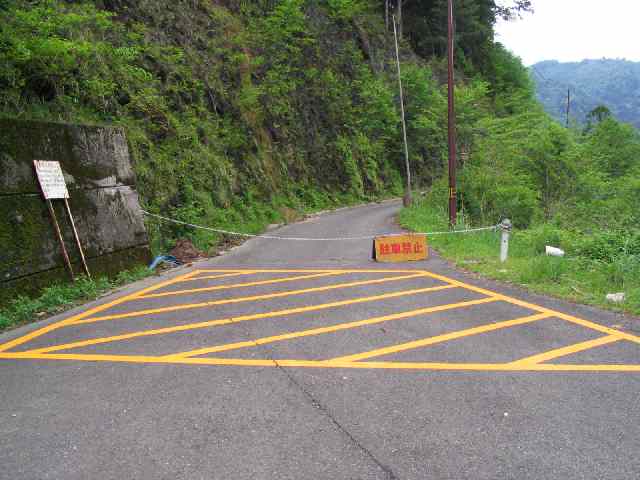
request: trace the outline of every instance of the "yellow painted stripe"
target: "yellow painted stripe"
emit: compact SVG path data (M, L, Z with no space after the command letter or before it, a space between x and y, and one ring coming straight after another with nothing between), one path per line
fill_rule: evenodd
M386 322L409 318L420 315L472 306L497 301L489 297L481 299L470 301L424 308L357 321L339 324L300 331L292 332L280 335L260 338L252 340L221 345L194 350L175 354L167 355L168 358L184 358L211 353L233 350L238 348L253 347L270 343L304 337L324 334ZM435 289L454 288L449 286L433 287Z
M118 341L134 338L179 332L235 323L244 321L248 321L307 312L343 306L387 299L454 288L454 286L446 285L445 286L431 287L407 291L403 291L367 297L362 297L341 301L282 310L207 321L158 329L134 332L110 337L97 338L32 350L30 353L44 353Z
M612 335L596 339L578 343L531 356L512 362L514 364L521 366L536 364L544 362L568 355L591 349L597 347L620 341L620 337Z
M317 273L339 271L342 273L405 273L424 273L424 271L415 269L408 270L392 269L346 269L324 268L322 269L252 269L248 271L259 273L290 273L294 274L301 273ZM198 270L205 273L237 272L242 270L234 269L221 270L201 269Z
M194 358L179 358L175 359L163 357L118 355L72 354L0 353L0 359L27 360L58 360L108 362L118 362L148 364L175 364L225 366L284 367L332 368L351 369L375 369L429 371L463 371L510 372L608 372L612 373L629 372L640 373L640 365L601 365L597 364L585 365L537 364L522 366L511 364L479 364L447 363L389 362L335 362L302 360L236 359L198 357Z
M84 320L75 321L74 324L92 323L102 321L143 316L147 315L192 309L203 308L222 305L285 297L352 287L385 283L394 281L398 281L421 277L425 277L424 273L414 273L409 275L405 275L372 280L357 281L326 286L278 292L244 297L240 297L189 304L176 305L110 315L99 317L94 317Z
M328 361L332 362L353 362L384 355L406 351L448 341L502 329L530 323L551 317L549 314L543 313L530 316L480 326L463 330L440 335L369 351L351 355L335 358Z
M564 314L559 314L558 317L568 321L572 323L586 327L606 334L615 336L621 339L627 340L635 343L640 345L640 337L621 331L600 325L596 323L585 320L568 315Z
M133 293L129 295L122 296L110 302L100 305L74 316L68 318L59 322L54 323L6 343L0 346L0 352L6 351L14 347L25 343L52 331L74 323L94 314L98 313L114 306L119 305L136 298L141 295L145 294L166 286L173 284L197 274L199 270L197 270L184 274Z
M587 328L601 332L609 335L613 335L632 342L640 344L640 337L618 330L614 329L570 315L550 309L505 295L494 292L462 282L437 274L426 271L422 271L428 276L435 279L455 285L461 288L469 290L485 295L491 295L497 297L506 302L543 313L547 313L553 316Z
M278 366L285 367L343 368L348 369L370 369L432 371L457 371L514 372L635 372L640 373L640 365L578 365L544 364L521 366L506 364L440 363L405 362L346 362L342 363L336 362L318 361L276 360ZM184 360L196 360L195 358Z
M186 279L183 280L179 283L187 282L191 282L201 280L207 280L225 278L229 277L242 276L251 275L257 273L254 271L241 271L237 272L223 274L211 275L199 276Z
M137 355L112 355L90 354L62 354L58 353L48 354L43 354L28 352L12 352L8 353L0 353L0 359L8 359L59 360L91 361L100 362L119 362L148 364L161 363L208 364L204 362L199 362L198 359L188 359L179 362L166 360L161 357ZM273 360L240 360L232 359L228 361L225 359L217 359L216 363L207 363L211 365L227 365L250 366L277 366Z
M149 294L137 298L140 299L152 298L203 292L222 290L237 288L283 283L309 279L340 275L343 272L326 272L322 273L313 274L275 279L227 285L221 285L191 289Z

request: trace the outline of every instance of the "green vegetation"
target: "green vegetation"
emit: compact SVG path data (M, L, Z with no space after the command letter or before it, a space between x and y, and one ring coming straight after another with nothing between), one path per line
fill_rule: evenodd
M502 218L511 218L517 229L512 238L510 258L506 265L498 262L499 238L495 233L434 237L431 244L446 257L467 268L528 287L534 290L597 305L607 305L605 297L607 293L626 292L626 302L618 307L640 314L640 134L631 127L606 117L586 133L568 131L551 120L528 99L526 107L505 118L491 116L478 120L472 153L462 169L459 185L460 195L461 226L497 224ZM445 179L438 179L425 198L401 215L402 224L417 231L429 231L447 229L448 215L445 209L448 191ZM545 245L560 247L568 253L565 258L546 257Z
M187 221L254 233L283 217L281 211L325 208L400 192L398 122L392 83L383 70L376 76L366 58L387 67L385 37L378 14L364 1L307 2L299 0L218 3L202 0L188 2L126 1L44 1L2 0L0 8L0 116L123 125L127 128L144 209ZM179 236L190 236L202 250L213 247L220 239L215 235L151 221L149 225L154 251L166 251ZM368 31L368 49L359 46L363 32Z
M282 211L318 209L402 193L402 149L391 36L384 26L383 3L372 0L258 0L196 1L119 0L0 0L0 116L123 125L127 128L144 209L186 221L254 233L283 217ZM432 45L416 43L424 26L414 20L443 14L444 0L421 1L410 4L404 15L407 35L401 49L406 80L412 160L421 182L427 183L440 174L443 159L445 96L436 79L442 73L440 28ZM460 65L470 78L461 87L461 108L473 121L477 98L489 89L494 97L507 85L491 59L499 53L490 33L497 17L528 9L529 1L517 0L513 7L497 6L492 0L462 2L458 20L465 30L478 30L480 36L465 32L459 43ZM179 236L191 237L202 250L214 247L220 239L215 234L149 221L154 252L166 251ZM410 46L424 57L417 58Z
M571 120L585 126L589 121L589 112L602 105L606 106L619 121L627 122L640 129L640 63L619 59L596 59L565 63L550 61L541 62L531 67L532 76L536 82L538 98L553 117L565 123L566 117L567 89L571 89Z
M429 242L440 254L462 268L480 273L496 279L513 283L534 291L583 303L640 314L640 256L637 252L640 244L640 236L606 233L583 237L578 233L543 224L528 230L515 230L511 236L509 258L504 264L499 261L500 233L492 232L430 237ZM418 231L432 231L447 230L448 215L445 209L434 206L434 198L430 196L402 212L401 222L405 227ZM568 250L565 258L545 256L545 245L560 246ZM623 304L611 304L604 299L608 293L625 292L627 298Z
M141 267L134 270L123 271L113 278L102 277L90 280L84 276L72 284L57 284L46 288L39 297L35 298L20 296L0 310L0 332L9 328L13 328L38 318L43 318L69 309L83 302L95 299L113 289L149 276L153 273L147 267Z
M499 262L499 238L495 233L434 237L431 244L446 257L465 267L499 279L525 285L531 289L587 303L640 312L640 132L629 125L616 121L606 108L597 106L586 115L588 127L566 129L550 117L535 99L533 84L522 63L497 44L490 45L485 41L482 45L490 47L469 67L464 63L465 72L479 72L478 76L467 79L460 91L458 138L459 147L468 154L461 157L458 184L461 226L496 225L501 219L510 218L515 226L509 261L504 265ZM448 180L439 174L434 179L425 198L400 214L403 225L417 231L447 230ZM606 304L605 295L625 291L627 301L622 305ZM560 247L568 253L565 258L546 257L545 245ZM627 90L628 97L636 90L632 81ZM472 49L465 54L463 45L463 59L471 59ZM598 82L592 81L591 88L598 88ZM444 154L445 148L442 144L437 149Z

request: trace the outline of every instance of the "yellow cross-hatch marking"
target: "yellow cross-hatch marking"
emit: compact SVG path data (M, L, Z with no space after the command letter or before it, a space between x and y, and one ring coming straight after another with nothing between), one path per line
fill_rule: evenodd
M257 273L256 271L242 271L240 272L234 272L225 274L207 275L183 279L180 283L192 282L197 281L218 279L232 277L253 275Z
M461 338L515 326L522 325L550 317L550 315L545 313L539 314L507 321L499 322L441 335L387 347L352 355L336 358L329 361L335 362L349 362L360 361L366 359L405 351Z
M558 358L576 353L612 343L622 340L619 336L610 335L564 347L528 357L512 362L511 363L515 365L531 365L549 361Z
M18 338L8 342L0 346L0 352L3 352L67 325L71 325L76 321L81 320L89 316L103 311L114 306L119 305L145 294L164 287L173 284L197 274L197 270L191 272L157 284L142 290L138 292L123 296L112 301L92 308L80 314L72 316L59 322L51 324Z
M86 340L68 344L55 346L34 350L32 352L43 353L111 342L139 337L172 333L205 328L267 318L271 318L294 314L320 310L337 307L411 295L455 288L449 285L430 287L407 291L396 292L368 297L360 297L348 300L332 302L323 304L281 310L240 316L229 318L212 320L201 322L130 333L109 337ZM494 301L492 298L485 301Z
M330 272L320 273L284 278L259 281L235 284L227 285L222 285L181 290L149 294L137 297L138 299L157 298L162 297L188 294L239 288L246 287L260 286L265 285L290 282L317 278L340 275L344 273L338 271L336 272Z
M566 364L551 362L569 355L622 341L640 344L640 337L576 317L423 270L369 269L357 270L335 269L230 269L194 270L89 309L81 313L37 329L0 346L0 359L23 360L52 360L230 366L257 367L288 367L436 371L541 372L640 372L640 364ZM151 336L158 336L261 319L274 319L363 303L389 300L411 295L428 294L454 288L479 294L481 298L425 307L357 320L212 346L164 355L139 355L59 353L65 350ZM350 353L326 360L214 358L206 355L339 332L404 319L429 321L425 315L488 304L502 302L529 310L531 314L509 320L497 321L440 335L410 341L358 353ZM79 325L143 316L153 319L156 314L287 297L406 280L418 281L424 278L436 279L441 285L395 291L376 295L355 297L350 299L216 319L88 339L20 351L10 351L61 328L72 329ZM373 358L514 327L555 318L600 333L605 336L533 355L507 363L470 363L377 361ZM334 277L345 274L386 274L390 276L256 295L235 297L110 314L108 310L121 304L147 299L179 298L184 295L214 292ZM210 284L204 287L166 291L157 291L165 287L190 282L218 280L222 281L234 277L268 273L290 275L285 277L235 283Z
M262 338L245 342L241 342L204 348L182 353L169 355L168 357L175 358L183 358L211 353L231 350L246 347L256 346L281 341L304 337L336 332L340 330L343 330L372 325L379 323L409 318L421 315L488 303L496 301L494 298L488 297L482 299L452 304L443 305L425 308L362 320L295 332L291 332L286 334ZM453 288L449 286L443 286L441 287L433 287L431 291Z
M425 273L414 273L409 275L397 276L371 280L357 281L333 285L272 293L244 297L240 297L182 305L176 305L165 307L136 311L77 320L71 323L78 324L89 323L126 318L191 309L203 308L222 305L285 297L332 290L351 287L378 284L396 281L406 280L419 277L424 277Z

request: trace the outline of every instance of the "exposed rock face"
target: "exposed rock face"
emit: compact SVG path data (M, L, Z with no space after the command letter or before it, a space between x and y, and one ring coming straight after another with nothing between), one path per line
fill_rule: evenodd
M33 292L57 279L63 280L67 278L60 249L46 205L41 195L32 164L34 160L53 160L60 161L71 197L69 201L91 270L95 273L112 273L123 268L149 259L148 239L135 188L135 180L125 133L119 128L73 125L4 119L0 123L0 301L20 293ZM80 273L79 257L68 218L60 201L54 201L56 212L75 270Z

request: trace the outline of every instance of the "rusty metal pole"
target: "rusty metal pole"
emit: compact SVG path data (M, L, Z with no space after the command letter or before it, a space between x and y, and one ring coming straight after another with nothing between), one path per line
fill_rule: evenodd
M453 0L448 0L448 143L449 157L448 161L449 173L449 217L450 227L454 228L457 222L457 202L456 179L456 132L455 109L454 59L454 25Z

